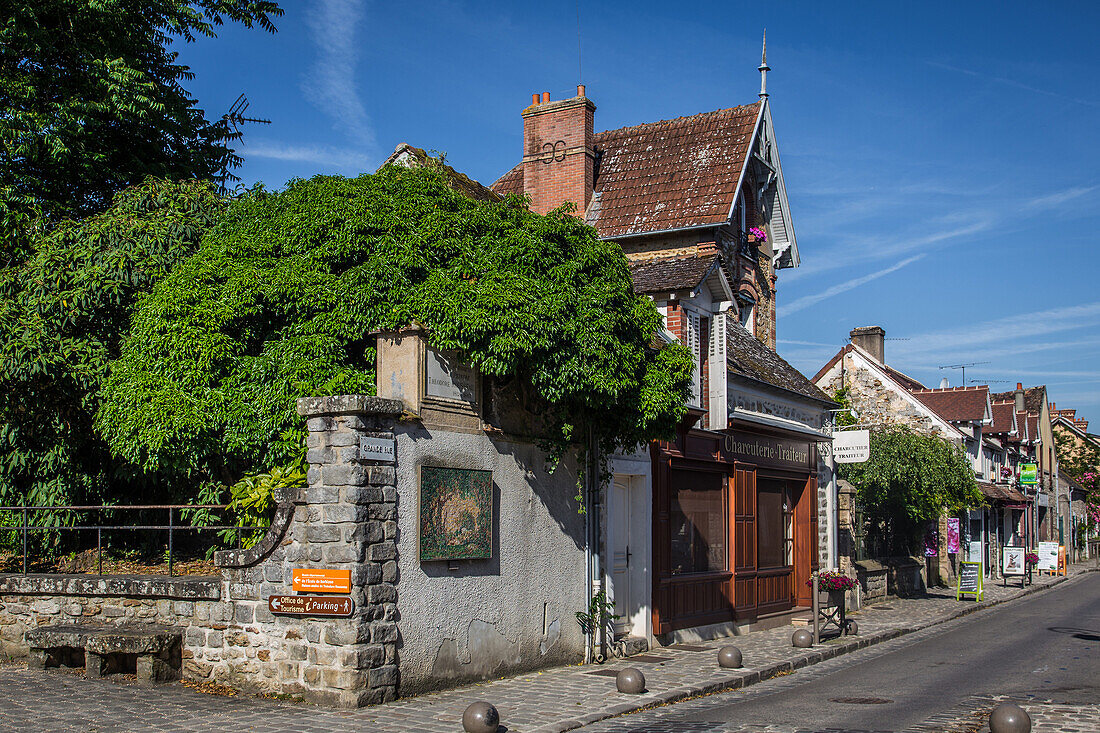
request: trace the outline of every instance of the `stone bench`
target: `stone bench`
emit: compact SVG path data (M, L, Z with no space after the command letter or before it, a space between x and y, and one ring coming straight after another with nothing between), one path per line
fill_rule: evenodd
M55 666L84 666L89 677L100 677L111 672L124 671L132 666L139 681L162 682L178 679L180 675L182 631L168 627L137 625L119 626L71 625L67 626L41 626L26 633L26 641L30 649L29 667L39 669Z

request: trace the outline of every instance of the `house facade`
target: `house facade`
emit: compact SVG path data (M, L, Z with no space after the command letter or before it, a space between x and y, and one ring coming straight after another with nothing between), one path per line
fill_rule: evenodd
M787 622L794 611L811 603L805 582L814 568L835 565L835 489L820 445L831 440L826 428L832 401L774 352L776 273L799 264L798 254L766 88L754 104L595 133L595 105L581 86L573 98L555 101L538 94L523 112L523 160L490 187L499 194L526 194L534 211L544 214L567 203L604 238L619 244L630 261L636 291L650 298L665 318L660 338L689 346L695 358L695 370L686 419L675 437L611 459L611 481L601 511L600 567L591 573L592 592L605 591L621 616L618 632L629 639L660 643L733 634L747 627Z

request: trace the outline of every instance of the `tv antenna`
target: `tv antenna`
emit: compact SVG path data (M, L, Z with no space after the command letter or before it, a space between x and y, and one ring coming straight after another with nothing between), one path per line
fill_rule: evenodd
M939 370L950 369L962 369L962 383L964 387L966 385L965 368L976 365L989 364L989 361L981 361L979 362L973 362L960 364L939 366Z
M222 118L237 132L240 125L245 123L264 124L272 124L271 120L260 118L246 117L244 115L250 104L243 92L238 97L227 113Z

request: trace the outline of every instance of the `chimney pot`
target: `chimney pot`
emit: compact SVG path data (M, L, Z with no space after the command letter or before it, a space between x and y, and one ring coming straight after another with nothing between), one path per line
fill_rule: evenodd
M1018 382L1016 386L1016 389L1019 390L1023 388L1023 386L1021 382Z
M542 102L547 104L550 100L550 93L548 92L543 92L542 95Z
M538 105L540 100L539 98L539 94L537 93L533 93L532 96L532 105Z
M585 87L582 83L577 86L577 96L580 97L584 97L585 95Z

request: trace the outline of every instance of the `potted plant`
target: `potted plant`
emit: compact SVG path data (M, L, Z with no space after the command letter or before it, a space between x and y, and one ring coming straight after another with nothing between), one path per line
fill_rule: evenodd
M818 574L819 604L831 606L845 606L845 591L855 588L855 581L843 573L827 571ZM807 585L812 587L813 579L807 580Z

